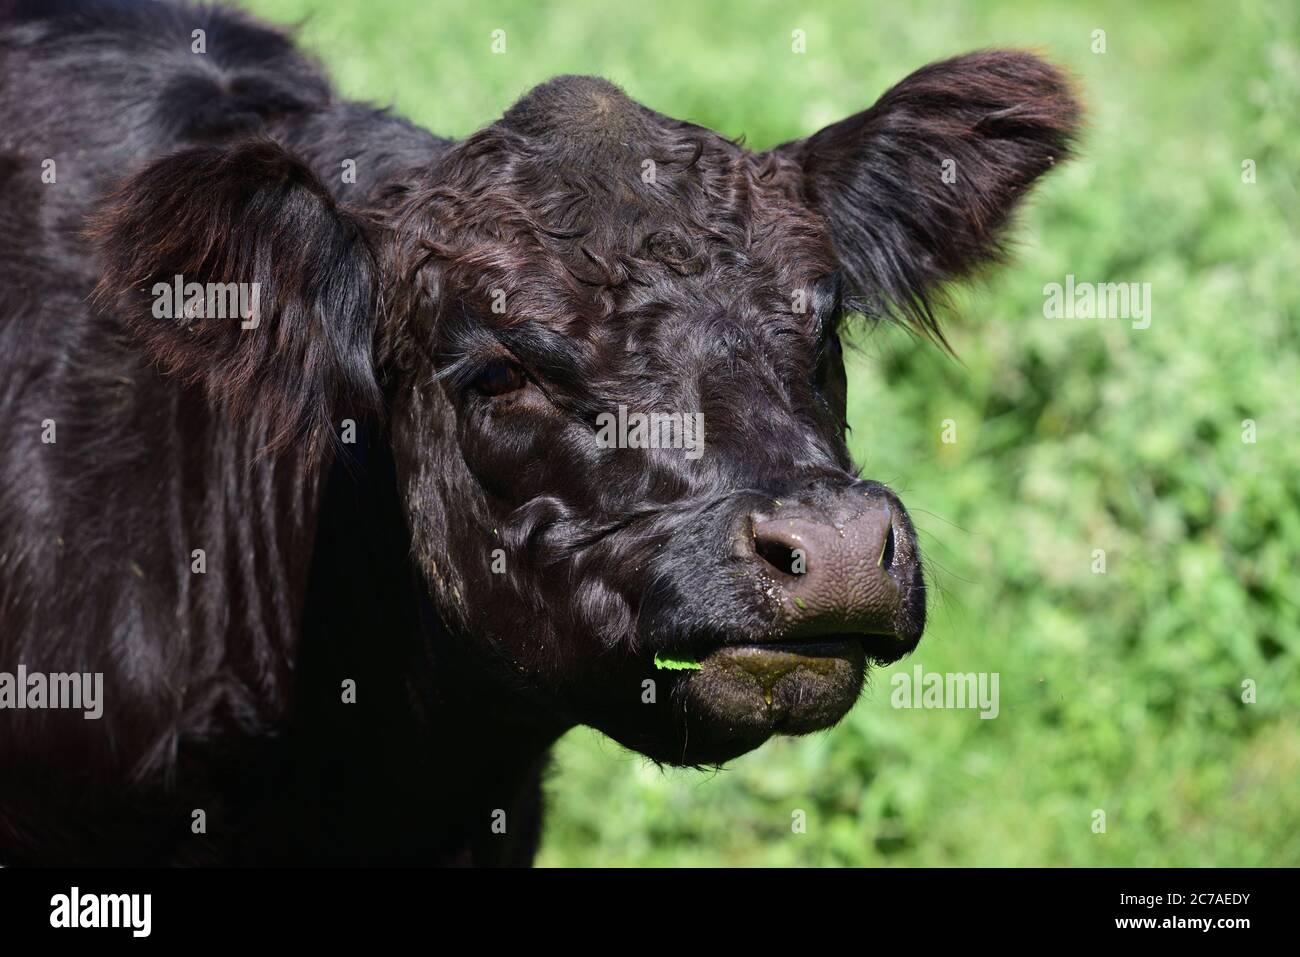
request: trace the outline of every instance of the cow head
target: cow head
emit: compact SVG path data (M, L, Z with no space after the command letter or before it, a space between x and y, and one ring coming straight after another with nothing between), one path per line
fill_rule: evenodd
M870 662L892 662L916 646L925 624L925 588L915 536L903 504L887 487L859 476L845 447L845 375L840 339L846 314L899 319L940 340L933 307L943 284L1000 257L1002 232L1022 192L1065 154L1079 113L1060 74L1030 55L989 51L928 66L889 91L874 107L801 140L757 154L706 129L656 114L600 79L567 76L535 88L497 122L385 185L364 208L341 208L303 164L269 139L187 150L144 169L110 202L104 216L107 301L175 271L260 283L263 320L256 328L168 323L119 301L133 329L168 369L199 381L231 410L272 409L272 445L313 444L366 407L382 412L394 452L416 560L441 615L481 670L542 710L594 726L655 759L679 763L718 763L753 748L774 733L801 733L833 725L855 702Z

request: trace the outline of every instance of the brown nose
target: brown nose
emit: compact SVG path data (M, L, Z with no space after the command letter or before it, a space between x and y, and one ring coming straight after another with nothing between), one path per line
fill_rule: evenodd
M902 582L910 580L905 567L916 553L906 523L897 525L889 502L879 499L860 500L858 511L838 519L796 507L752 516L755 553L767 575L778 584L781 609L779 629L781 640L851 635L896 636L904 598Z

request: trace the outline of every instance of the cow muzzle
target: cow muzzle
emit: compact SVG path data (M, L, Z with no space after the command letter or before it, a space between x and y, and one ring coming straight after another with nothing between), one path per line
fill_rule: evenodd
M820 489L790 500L774 500L742 512L736 519L731 553L734 564L751 581L770 623L762 633L739 636L708 654L691 680L691 696L698 710L742 733L803 733L832 725L848 711L860 692L868 663L889 664L916 648L924 627L925 597L916 537L905 509L895 495L879 483L864 482L832 490Z

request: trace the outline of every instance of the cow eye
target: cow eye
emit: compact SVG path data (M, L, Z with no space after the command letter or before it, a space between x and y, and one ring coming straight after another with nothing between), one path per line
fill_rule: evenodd
M473 383L473 388L482 394L488 396L498 396L521 389L526 381L523 371L515 364L507 360L493 360L481 371Z
M843 363L843 357L842 346L838 333L832 329L821 344L818 351L815 379L818 384L825 383L827 375L836 371L836 363Z

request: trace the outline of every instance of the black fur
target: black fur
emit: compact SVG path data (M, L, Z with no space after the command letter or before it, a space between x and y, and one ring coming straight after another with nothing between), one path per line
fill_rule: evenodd
M924 626L924 587L903 505L881 485L858 480L844 444L845 381L837 331L853 306L933 330L937 289L999 255L1004 225L1024 189L1065 152L1078 112L1060 75L1028 54L987 52L929 67L896 86L872 109L800 142L756 154L705 129L655 114L601 79L565 76L539 87L483 132L451 144L382 111L342 100L286 36L229 9L108 0L17 3L0 3L0 639L0 668L105 673L105 718L55 711L0 711L0 862L327 862L528 863L540 833L540 778L550 744L569 727L587 722L661 762L716 763L755 746L781 725L741 733L718 719L687 673L654 670L655 653L705 655L723 645L779 633L782 623L756 586L752 557L735 553L738 522L778 498L830 509L847 495L875 496L895 509L903 593L894 630L913 644ZM708 455L597 448L593 418L617 406L706 414ZM152 288L178 274L197 282L259 283L263 315L251 331L224 317L156 318ZM940 182L942 159L957 160L957 186ZM660 706L642 703L643 681L658 681ZM356 681L357 703L341 703L343 681ZM191 52L193 30L206 31L206 53ZM56 161L57 182L41 182L44 159ZM206 811L207 833L192 832L193 810ZM192 572L194 548L206 552L206 574ZM44 421L56 423L57 442L41 442Z

